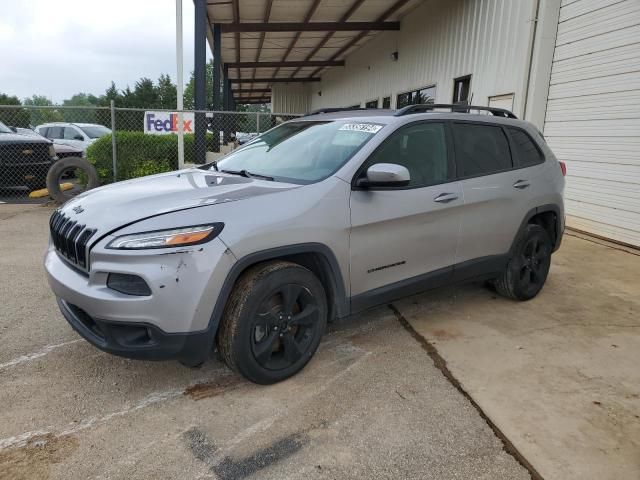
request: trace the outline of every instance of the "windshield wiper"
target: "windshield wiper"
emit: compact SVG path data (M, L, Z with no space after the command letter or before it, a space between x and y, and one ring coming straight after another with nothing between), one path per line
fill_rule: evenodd
M239 175L248 178L257 178L266 180L270 181L274 181L274 178L269 176L250 172L245 169L239 170L240 171L228 170L224 169L219 171L230 174Z

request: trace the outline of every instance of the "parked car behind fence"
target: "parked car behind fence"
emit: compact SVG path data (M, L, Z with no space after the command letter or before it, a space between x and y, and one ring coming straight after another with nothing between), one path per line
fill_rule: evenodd
M32 190L42 188L46 185L46 178L49 168L57 158L52 142L39 136L17 133L0 121L0 187L27 187Z
M87 147L97 139L110 134L111 130L103 125L86 123L65 123L57 122L55 123L50 123L37 126L35 129L39 134L58 144L68 145L79 149L86 152Z
M86 155L87 159L96 166L101 182L107 183L175 169L178 164L178 145L176 132L171 127L166 135L145 135L145 113L152 111L157 113L155 120L176 118L175 111L164 111L167 115L161 116L156 110L136 108L83 107L0 105L0 121L15 127L21 134L33 136L42 133L52 142L58 158ZM199 112L183 111L185 119L193 118L190 132L185 132L184 153L184 163L200 163L224 156L233 146L232 133L237 132L248 132L251 137L298 115L277 115L260 112L202 112L204 136L195 135L195 127ZM115 138L110 136L112 124L115 124ZM4 171L0 171L0 177L9 175ZM6 184L5 179L0 178L0 184Z

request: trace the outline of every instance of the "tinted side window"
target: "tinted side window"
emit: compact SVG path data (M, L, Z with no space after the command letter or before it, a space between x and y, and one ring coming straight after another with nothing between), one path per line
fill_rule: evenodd
M518 166L525 167L535 165L544 162L544 157L535 145L532 139L524 131L513 128L507 128L512 141L512 145L514 150L514 158Z
M500 127L485 125L462 123L454 123L453 128L455 144L456 159L461 172L460 176L465 177L490 174L512 168L512 162L507 138Z
M52 139L62 139L63 137L63 132L64 128L60 126L51 126L53 127L49 127L47 134L47 138Z
M406 126L401 128L389 136L377 151L373 153L366 163L366 168L377 163L390 163L402 165L408 169L410 174L410 181L409 186L425 186L445 182L448 178L449 171L447 157L446 140L444 124L440 123L422 123Z
M74 137L78 136L81 136L80 132L75 129L76 128L70 127L65 127L64 130L64 139L71 140L75 140L76 138Z

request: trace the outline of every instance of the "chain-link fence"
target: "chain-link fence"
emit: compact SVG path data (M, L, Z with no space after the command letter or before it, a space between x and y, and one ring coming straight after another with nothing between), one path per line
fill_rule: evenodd
M0 190L17 189L27 191L45 187L47 173L52 163L69 156L84 157L95 166L102 184L178 169L181 165L202 164L217 159L269 129L296 116L258 112L212 111L176 111L135 108L93 107L62 107L0 106ZM71 185L83 181L71 173L68 180ZM179 124L183 126L183 142L179 141Z

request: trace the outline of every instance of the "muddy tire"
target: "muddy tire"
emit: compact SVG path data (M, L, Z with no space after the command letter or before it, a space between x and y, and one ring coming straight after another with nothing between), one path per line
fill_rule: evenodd
M311 271L295 263L284 261L270 261L250 267L238 280L227 302L217 339L219 352L228 366L251 381L260 384L272 384L283 380L299 372L311 358L317 349L326 326L328 311L325 291L321 283Z
M496 291L503 296L523 301L534 298L544 286L550 267L552 248L552 242L546 230L539 225L529 224L521 233L514 248L513 254L502 275L495 279L494 284Z
M60 182L65 171L73 169L80 169L84 171L87 177L87 183L84 190L89 190L99 186L99 178L95 167L85 159L78 157L66 157L55 162L51 167L48 172L46 180L46 184L50 197L57 202L61 204L74 197L78 192L70 193L66 193L60 189Z

